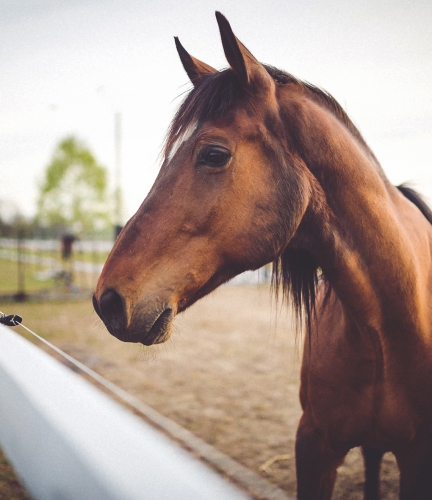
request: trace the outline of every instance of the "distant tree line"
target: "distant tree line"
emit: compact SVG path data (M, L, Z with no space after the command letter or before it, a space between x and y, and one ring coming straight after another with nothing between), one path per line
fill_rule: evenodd
M18 236L29 238L56 238L65 233L73 233L84 238L89 235L105 235L111 237L112 233L113 207L113 196L109 197L108 178L107 169L98 163L94 156L85 144L73 135L62 140L55 149L50 162L46 168L43 180L39 188L36 217L26 218L18 214L7 217L3 214L8 212L5 200L0 201L0 237L14 238Z
M21 215L11 203L6 200L0 200L0 238L17 238L18 232L28 238L33 238L37 229L37 224L34 218L27 218Z

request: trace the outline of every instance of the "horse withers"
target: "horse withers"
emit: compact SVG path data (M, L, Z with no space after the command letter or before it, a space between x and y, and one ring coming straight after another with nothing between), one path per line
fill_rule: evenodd
M375 156L341 107L329 94L286 73L260 63L234 35L226 18L217 13L223 47L230 67L220 72L191 56L176 39L177 52L194 86L177 112L168 133L161 170L149 194L119 236L101 274L94 297L95 308L110 332L121 340L149 345L168 340L174 316L237 274L274 262L274 285L291 299L307 330L302 368L300 396L303 410L296 441L298 499L331 499L337 468L352 447L362 446L366 468L365 499L379 499L379 469L383 452L394 452L400 471L400 498L405 499L432 499L432 341L431 337L432 239L431 213L412 189L391 186Z

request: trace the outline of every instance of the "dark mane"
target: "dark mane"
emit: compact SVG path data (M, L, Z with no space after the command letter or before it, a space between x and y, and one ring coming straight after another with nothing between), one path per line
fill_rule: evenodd
M423 199L421 195L411 188L410 188L408 184L404 184L397 186L397 189L409 200L418 208L428 221L432 224L432 212L431 210Z
M374 158L377 161L369 147L361 135L359 131L355 126L342 107L330 93L308 82L300 80L292 75L272 66L264 65L267 71L273 78L276 82L281 84L294 83L304 88L308 93L311 98L325 108L332 112L339 121L344 124L349 131Z
M203 78L198 86L192 89L180 106L174 118L168 131L164 152L166 156L177 139L186 128L197 121L202 122L210 120L216 120L222 117L240 101L244 96L244 92L234 72L230 69L226 69L215 73L210 74Z
M310 255L305 251L288 247L284 252L273 261L272 278L272 288L277 301L281 289L283 298L291 303L293 307L297 325L297 329L305 323L308 331L310 332L311 322L312 316L315 311L316 295L319 278L319 269L316 263ZM330 291L330 285L326 281L327 290ZM322 275L321 279L325 279Z
M166 157L182 133L192 124L198 122L213 121L223 117L230 110L241 102L246 105L252 102L233 71L230 68L204 76L198 85L190 91L180 106L174 118L168 131L164 151ZM299 326L305 321L310 328L311 317L315 309L316 290L319 271L317 266L311 257L303 251L287 248L273 263L272 287L276 294L280 288L284 297L292 302L298 321ZM293 84L301 86L311 99L332 113L347 129L376 165L377 170L382 172L380 165L358 130L338 102L327 92L309 83L300 80L290 74L269 65L263 65L278 85Z
M196 121L216 120L221 117L241 100L248 102L248 98L237 77L231 69L226 69L205 76L198 86L190 91L178 110L169 128L164 152L167 153L183 130ZM380 170L379 162L360 133L341 106L332 95L316 86L301 80L288 73L269 65L263 65L278 85L293 83L305 89L311 99L330 111L348 129L351 134L369 154Z

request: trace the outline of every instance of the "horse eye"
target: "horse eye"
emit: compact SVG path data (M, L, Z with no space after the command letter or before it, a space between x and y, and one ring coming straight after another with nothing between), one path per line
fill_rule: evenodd
M198 158L198 163L201 165L205 165L213 167L222 167L227 163L231 156L229 151L221 147L211 146L207 147L200 151Z

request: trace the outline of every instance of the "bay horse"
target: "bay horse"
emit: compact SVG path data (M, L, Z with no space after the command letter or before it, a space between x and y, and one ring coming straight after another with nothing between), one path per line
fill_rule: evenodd
M168 133L161 170L148 196L120 234L100 276L94 296L94 306L110 333L124 341L150 345L168 340L174 316L237 274L274 262L273 284L292 300L296 312L306 329L300 396L303 411L296 438L297 498L330 500L338 467L351 447L362 446L365 465L365 499L379 499L379 467L384 452L394 452L400 472L400 499L432 499L432 302L432 214L413 189L391 185L373 152L336 100L326 92L287 73L260 63L234 34L224 15L216 13L223 46L230 67L220 72L190 55L176 38L177 53L194 87L178 109Z

